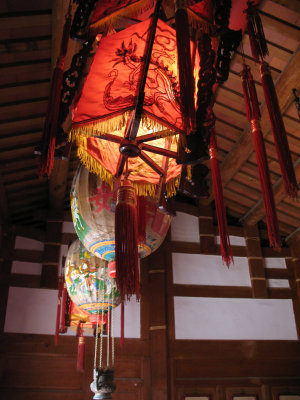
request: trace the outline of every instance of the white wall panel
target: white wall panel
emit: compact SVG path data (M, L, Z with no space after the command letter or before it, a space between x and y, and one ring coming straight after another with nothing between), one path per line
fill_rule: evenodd
M267 279L267 286L273 288L290 288L289 281L286 279Z
M9 292L6 316L4 331L7 332L37 334L54 334L56 321L57 299L57 290L10 287Z
M130 301L125 302L125 308L124 317L125 321L124 332L125 337L130 338L140 338L140 303L136 301L135 295L134 297L133 295ZM121 306L119 306L113 310L114 318L114 328L113 332L115 337L120 337L120 326Z
M12 271L11 269L12 274L20 274L37 275L41 275L42 265L41 263L22 262L20 261L13 261L12 266Z
M246 242L244 237L236 236L229 236L231 246L246 246ZM216 236L216 243L219 244L220 244L220 236Z
M10 287L9 292L4 331L14 333L43 334L49 334L54 335L55 331L57 306L57 290ZM140 338L140 303L136 301L134 295L130 302L125 302L125 337L130 338ZM114 311L114 333L116 337L120 337L120 315L121 307L119 306ZM67 335L75 335L74 330L68 329Z
M66 257L68 252L68 245L61 245L60 248L59 265L59 269L58 273L61 274L62 272L63 267L64 269L63 261L63 257Z
M74 227L73 222L68 221L64 221L63 223L62 232L65 233L76 233Z
M286 263L284 258L274 258L268 257L270 258L264 258L265 266L267 268L275 268L282 269L286 268Z
M173 282L177 284L213 285L228 286L251 286L248 263L247 257L234 257L234 264L227 268L225 264L223 264L221 256L193 254L172 253L173 275Z
M292 300L282 299L241 299L217 298L174 297L175 315L175 333L176 339L219 340L297 340L297 334L292 304Z
M171 226L171 238L173 241L194 242L199 242L199 222L198 217L193 216L185 213L177 212L176 217L173 218Z
M28 238L17 236L15 242L15 249L37 250L38 250L42 251L44 248L44 243L39 241Z

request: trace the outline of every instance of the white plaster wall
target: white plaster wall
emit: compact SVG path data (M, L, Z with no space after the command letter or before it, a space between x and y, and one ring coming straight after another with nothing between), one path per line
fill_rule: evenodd
M272 268L285 269L286 267L286 263L284 258L274 258L268 257L270 258L264 258L265 266L267 268Z
M232 236L230 235L229 237L231 246L246 246L246 242L244 237L236 236ZM216 236L216 243L219 244L220 244L220 236Z
M74 227L73 222L68 221L64 221L63 223L62 230L63 233L76 233Z
M4 331L14 333L41 334L47 334L54 335L56 323L57 303L57 290L10 287L9 292ZM140 303L133 297L130 302L125 302L125 337L130 338L140 338ZM120 337L120 313L121 307L119 306L114 311L114 333L116 337ZM67 335L75 335L74 331L69 329Z
M10 287L9 292L4 331L17 333L54 334L56 321L57 299L57 290Z
M289 281L285 279L267 279L267 286L271 288L290 288Z
M12 274L20 274L37 275L41 275L42 265L41 263L36 263L17 261L13 261L12 266L12 271L11 269Z
M68 252L68 245L61 245L60 248L59 264L58 273L59 275L62 274L63 268L64 268L63 261L63 257L66 257Z
M280 299L247 299L213 298L174 297L175 319L175 333L176 339L217 340L297 340L297 334L292 304L292 300Z
M199 242L199 222L198 217L193 216L185 213L177 212L177 216L173 218L171 225L171 238L173 241L194 242Z
M17 236L15 242L15 249L21 249L34 250L38 250L42 251L44 248L44 243L39 241L28 238Z
M177 284L211 285L230 286L251 286L248 263L247 258L243 257L234 257L234 264L227 268L225 264L223 264L221 256L206 255L198 254L192 254L172 253L173 277L173 282Z
M136 301L135 296L132 296L131 300L126 302L125 304L124 321L125 319L124 328L124 336L128 338L140 338L140 303ZM116 307L113 312L114 320L114 327L113 331L115 337L120 337L120 326L121 306Z

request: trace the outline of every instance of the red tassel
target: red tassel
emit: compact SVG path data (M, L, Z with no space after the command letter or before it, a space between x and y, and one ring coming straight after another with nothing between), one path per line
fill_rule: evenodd
M186 131L188 135L195 125L195 115L194 92L194 85L192 65L191 58L188 15L185 7L180 0L175 1L175 5L176 8L175 15L176 35L178 62L180 89L181 104L183 117L185 117Z
M55 339L55 345L59 344L58 343L59 331L60 322L61 308L61 299L63 287L63 277L61 276L59 276L58 287L58 295L57 314L56 320Z
M146 198L143 196L139 196L138 195L137 200L138 210L137 208L138 215L138 244L142 244L146 242Z
M270 71L268 63L262 61L260 69L263 90L273 132L274 140L283 180L286 193L292 198L296 200L298 187L293 164L287 139L287 137L280 109L276 92Z
M266 215L266 219L270 246L277 248L281 247L281 240L279 232L279 227L275 205L272 186L269 171L264 141L259 122L260 114L258 101L255 86L250 69L249 67L244 64L241 74L242 78L242 84L243 88L248 120L251 122L251 129L253 136L255 150L260 182Z
M247 16L247 29L249 36L251 51L253 58L258 62L260 57L262 60L268 53L268 49L260 16L259 17L257 7L252 0L247 2L248 7L245 12Z
M70 5L69 7L63 31L60 53L52 76L50 94L48 102L47 112L43 132L41 153L39 161L39 175L41 176L45 175L49 176L53 167L56 138L58 123L60 101L63 78L63 74L69 34L71 23Z
M125 314L124 307L124 301L122 301L121 306L121 318L120 322L121 326L120 333L120 346L124 346L125 342L124 335L124 312Z
M78 339L78 343L77 362L77 371L82 372L84 372L85 356L85 339L83 335L83 330L81 326L81 323L79 323L78 328L77 335Z
M217 159L217 147L215 129L211 129L209 150L210 156L210 160L212 180L215 203L220 237L221 253L223 261L229 267L230 263L233 262L232 251L231 249L227 223L225 206L224 201L222 184L221 177L218 160Z
M60 333L65 333L66 331L65 322L66 312L67 294L67 290L66 283L64 283L64 286L62 296L62 311L61 318L60 329Z
M120 290L122 301L126 297L129 299L134 293L139 299L139 279L138 256L138 247L137 234L138 230L137 225L137 201L135 188L128 182L127 182L118 189L118 196L115 214L115 248L116 270L116 278L119 291Z
M262 193L266 215L266 219L270 246L276 248L281 248L281 240L279 232L279 227L276 210L272 187L267 160L265 146L262 133L260 127L259 121L255 120L251 120L251 127L256 155L256 158L258 167L259 177Z

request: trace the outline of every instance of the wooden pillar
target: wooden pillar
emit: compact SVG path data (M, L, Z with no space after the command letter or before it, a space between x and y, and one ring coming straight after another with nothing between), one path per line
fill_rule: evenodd
M167 285L165 243L160 248L148 257L148 285L149 307L149 332L150 348L151 370L151 400L165 400L169 399L168 368L168 340L167 317L167 298L166 289Z
M270 400L272 399L272 395L271 391L270 386L266 384L262 384L261 388L262 400Z
M201 253L206 254L216 254L215 230L213 224L213 215L211 205L207 206L201 205L199 207L199 223L200 245L200 249Z
M294 285L295 293L295 297L293 300L293 304L295 319L296 327L297 329L298 339L300 339L300 235L295 235L291 237L288 243L290 247L291 255L291 259L286 261L288 270L292 272L294 276L294 283L291 284L291 279L290 281L291 289Z
M5 320L9 289L10 275L11 275L12 257L15 241L15 235L14 231L11 226L7 225L1 225L0 246L0 335L3 333L4 329Z
M41 278L40 285L43 288L57 289L58 281L58 270L60 259L60 249L62 232L63 218L57 213L53 213L48 217L46 231L46 237L45 241L43 258Z
M267 298L268 296L267 283L265 274L264 263L262 252L260 245L259 231L257 225L250 225L244 224L244 234L246 242L247 255L248 259L249 270L252 288L252 294L254 298Z

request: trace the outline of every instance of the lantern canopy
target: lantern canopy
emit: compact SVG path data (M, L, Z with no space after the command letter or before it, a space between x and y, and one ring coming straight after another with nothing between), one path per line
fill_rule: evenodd
M82 310L89 313L91 322L96 322L91 320L91 316L104 313L120 304L120 296L116 286L115 280L108 276L107 271L106 263L102 260L89 253L82 244L78 238L71 245L68 252L65 265L65 280L69 296L73 302Z
M74 226L78 236L86 248L93 254L107 261L113 261L115 258L115 232L114 205L113 192L108 185L102 182L100 178L93 174L89 173L87 169L82 166L78 168L74 177L71 192L71 207ZM139 243L138 246L139 257L142 258L147 256L157 249L163 241L168 231L172 217L163 213L156 206L154 201L149 198L146 201L145 219L146 227L146 234L145 243Z
M143 16L148 10L150 11L154 4L154 0L99 0L97 3L91 19L90 25L90 29L94 32L102 32L106 30L111 26L118 28L124 24L124 21L122 24L122 18L127 17L132 18L138 16L140 20L144 20Z
M101 40L80 97L74 107L71 137L77 141L79 158L92 172L96 172L102 179L111 184L114 177L120 176L124 170L125 161L128 160L128 178L138 190L138 194L154 196L163 179L169 196L175 194L182 168L176 161L179 136L185 134L183 117L180 105L180 94L177 73L177 55L175 31L162 21L158 20L146 80L139 129L134 140L130 140L129 147L127 133L136 122L135 115L136 109L148 45L148 32L151 27L151 19L142 22ZM194 56L193 65L200 65L195 59L197 53L193 51ZM194 75L196 80L197 72L195 67Z

